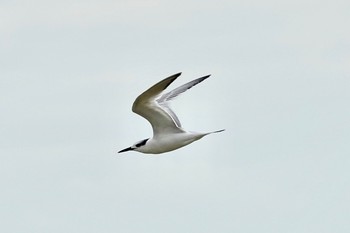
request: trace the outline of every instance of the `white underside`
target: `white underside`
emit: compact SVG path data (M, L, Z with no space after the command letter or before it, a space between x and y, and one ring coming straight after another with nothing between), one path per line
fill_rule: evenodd
M184 132L182 133L170 134L156 135L158 136L152 138L147 141L146 145L136 149L135 150L143 153L147 153L156 154L172 151L187 145L199 139L208 134L209 133L198 133L188 132Z

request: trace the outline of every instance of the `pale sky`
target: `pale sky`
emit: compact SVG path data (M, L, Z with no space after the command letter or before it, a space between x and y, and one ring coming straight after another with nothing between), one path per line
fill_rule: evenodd
M10 233L78 233L114 232L129 233L176 233L180 232L203 233L256 233L350 233L350 30L349 0L321 1L296 0L240 1L144 1L66 0L58 1L0 1L0 119L1 125L0 136L0 231ZM153 136L149 122L131 112L131 105L139 94L158 81L177 72L184 72L168 89L173 88L207 74L212 76L174 101L173 106L185 129L204 132L225 128L225 132L206 137L184 148L161 155L146 155L134 152L120 154L116 152L139 140Z

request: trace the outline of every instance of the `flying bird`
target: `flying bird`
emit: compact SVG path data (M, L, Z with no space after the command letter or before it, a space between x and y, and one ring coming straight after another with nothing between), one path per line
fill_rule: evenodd
M224 131L224 129L210 132L203 133L187 131L181 127L181 124L177 116L169 106L169 101L173 99L209 77L209 75L196 79L181 86L169 92L162 94L165 89L178 77L182 74L181 73L177 73L157 83L137 97L133 104L132 111L149 121L153 129L153 137L142 140L127 148L119 151L118 153L129 151L135 151L150 154L158 154L178 149L202 138L207 135Z

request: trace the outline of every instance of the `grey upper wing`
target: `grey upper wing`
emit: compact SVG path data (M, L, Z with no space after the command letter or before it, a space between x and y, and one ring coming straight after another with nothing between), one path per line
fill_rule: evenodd
M138 96L134 102L132 107L132 111L148 120L152 126L154 134L158 134L164 132L170 131L172 132L177 131L181 131L176 124L176 120L172 118L171 114L168 113L162 104L159 104L156 100L162 92L165 89L182 73L178 73L167 78L157 83Z
M162 95L157 101L161 103L162 102L164 102L169 101L173 99L182 93L188 90L194 86L198 84L203 81L209 77L211 76L209 75L202 77L194 80L183 85L169 92Z
M157 101L172 118L174 120L178 127L181 127L181 124L178 118L174 112L172 110L169 105L169 101L180 95L182 93L188 90L194 86L198 84L211 76L209 75L202 77L194 80L183 85L169 92L162 95L161 96Z

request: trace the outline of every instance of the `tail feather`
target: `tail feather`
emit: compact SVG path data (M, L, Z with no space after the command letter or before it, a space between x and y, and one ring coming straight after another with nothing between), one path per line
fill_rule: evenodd
M208 134L217 133L225 131L225 129L220 129L222 130L213 131L208 133Z

